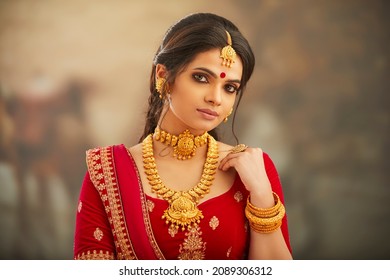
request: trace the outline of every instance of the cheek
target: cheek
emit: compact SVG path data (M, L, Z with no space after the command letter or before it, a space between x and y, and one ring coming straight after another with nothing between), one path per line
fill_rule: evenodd
M188 112L189 112L190 108L194 104L193 100L188 97L190 97L187 92L183 92L178 89L174 92L171 93L170 102L170 106L173 111L177 114L182 115Z
M226 100L225 103L228 111L230 111L232 107L233 107L236 100L236 96L238 95L234 94L231 94L224 100Z
M186 87L182 86L180 87L176 87L174 91L171 92L171 101L177 104L181 103L180 104L180 106L189 106L195 104L196 101L198 96L200 96L199 92L194 89L194 87Z
M171 93L171 103L178 106L178 109L184 106L188 103L188 98L184 92L176 91Z

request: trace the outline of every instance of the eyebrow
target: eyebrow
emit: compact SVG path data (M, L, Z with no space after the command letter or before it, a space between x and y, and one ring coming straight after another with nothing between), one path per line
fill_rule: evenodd
M194 68L194 70L200 70L206 72L212 76L212 77L217 78L218 78L218 75L209 69L204 67L196 67L198 68ZM232 82L236 83L241 84L241 80L237 79L229 79L226 81L231 82Z

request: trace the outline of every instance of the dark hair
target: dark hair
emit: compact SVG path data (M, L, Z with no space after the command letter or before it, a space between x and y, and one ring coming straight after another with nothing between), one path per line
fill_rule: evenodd
M167 83L171 84L175 81L175 77L194 59L197 54L213 49L217 48L221 49L227 45L227 41L226 30L230 33L232 40L232 46L241 60L243 65L243 69L239 91L239 96L236 109L240 102L245 87L253 72L255 62L255 58L248 42L243 36L236 26L230 21L220 16L209 13L196 13L185 17L170 27L167 31L163 39L162 43L158 49L154 58L150 79L150 89L149 106L146 118L146 122L143 134L140 139L141 142L148 134L153 133L158 123L164 104L164 100L159 98L159 94L156 91L156 82L155 71L157 63L165 66L167 70ZM219 139L215 129L209 132L214 138ZM236 110L234 110L233 123L235 118ZM237 139L233 130L233 136Z

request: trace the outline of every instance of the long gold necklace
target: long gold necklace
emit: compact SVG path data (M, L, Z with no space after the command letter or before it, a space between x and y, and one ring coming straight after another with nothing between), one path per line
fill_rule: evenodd
M208 135L207 130L204 134L197 136L192 135L189 130L186 130L178 136L169 133L161 129L157 126L153 134L156 140L168 146L172 146L174 150L173 154L177 159L182 160L189 159L193 157L197 148L202 146L207 143Z
M157 194L161 198L165 200L170 204L164 212L162 219L166 219L166 223L171 225L169 226L177 229L181 227L183 231L200 222L203 217L202 211L197 208L199 200L205 196L209 191L217 169L218 159L218 145L215 139L209 134L207 140L208 146L206 159L200 181L194 187L187 191L174 191L163 183L158 173L153 151L153 137L151 133L142 141L143 164L146 175L150 185L152 186L152 192Z

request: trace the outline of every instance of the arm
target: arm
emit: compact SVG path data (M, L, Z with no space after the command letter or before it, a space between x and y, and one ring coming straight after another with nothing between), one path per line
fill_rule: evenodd
M284 204L284 200L280 181L275 167L268 155L263 153L261 149L255 148L247 148L245 152L228 154L221 162L220 169L225 171L234 166L246 188L250 193L250 202L255 206L261 208L269 208L274 206L274 200L272 192L277 193ZM283 219L281 227L275 231L270 233L259 233L251 229L250 238L249 259L292 259L291 250L288 234L287 221L286 215Z
M249 255L249 259L291 259L291 249L288 231L287 216L285 215L282 222L282 226L277 231L270 233L258 233L252 230L251 231L251 237ZM278 194L281 201L284 205L284 197L278 173L272 161L267 154L263 153L264 166L271 190L263 194L252 192L251 195L251 203L257 207L266 208L272 207L274 204L274 200L272 195L272 191ZM263 183L267 185L267 180Z
M77 211L76 220L76 225L74 243L74 259L115 259L115 248L114 241L110 225L102 202L99 194L91 180L88 171L82 185Z

